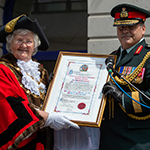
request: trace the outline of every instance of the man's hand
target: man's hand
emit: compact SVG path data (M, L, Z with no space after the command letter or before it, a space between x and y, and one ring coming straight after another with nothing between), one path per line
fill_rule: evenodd
M110 81L109 81L103 86L102 93L106 95L104 96L112 95L113 96L116 101L117 99L117 102L122 103L122 96L123 92L117 87L118 86L114 84Z

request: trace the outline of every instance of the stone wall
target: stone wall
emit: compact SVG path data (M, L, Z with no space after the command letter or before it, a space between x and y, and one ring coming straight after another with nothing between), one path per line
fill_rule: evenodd
M150 10L150 5L149 0L111 0L113 1L107 0L88 0L88 32L87 30L88 40L87 44L88 52L91 53L108 54L111 52L117 49L119 49L118 48L120 44L117 38L116 33L116 27L113 27L113 19L110 15L110 12L112 8L118 4L122 3L126 3L135 5L139 6L148 10ZM147 19L146 24L146 32L145 37L148 43L150 43L150 19Z

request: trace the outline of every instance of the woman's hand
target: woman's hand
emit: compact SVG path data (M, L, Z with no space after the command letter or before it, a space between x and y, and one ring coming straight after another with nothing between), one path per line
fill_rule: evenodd
M67 129L70 127L73 127L77 129L80 129L80 127L76 124L72 122L71 122L69 118L63 115L56 113L48 113L44 111L38 110L39 113L46 121L43 127L41 128L49 126L50 127L54 129L55 130L59 130L64 128Z

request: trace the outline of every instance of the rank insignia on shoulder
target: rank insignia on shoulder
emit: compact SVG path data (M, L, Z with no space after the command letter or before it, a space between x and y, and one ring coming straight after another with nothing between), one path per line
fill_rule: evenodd
M141 50L143 49L143 45L140 45L137 49L134 54L140 54Z
M117 49L116 51L113 53L117 53Z
M113 52L112 51L110 55L113 55L117 53L119 51L115 50Z

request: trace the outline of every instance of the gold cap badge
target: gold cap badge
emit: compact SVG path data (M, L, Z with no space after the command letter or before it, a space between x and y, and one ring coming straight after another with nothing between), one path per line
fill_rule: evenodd
M127 12L125 7L123 7L121 12L120 15L121 18L127 18L128 16L128 12Z

